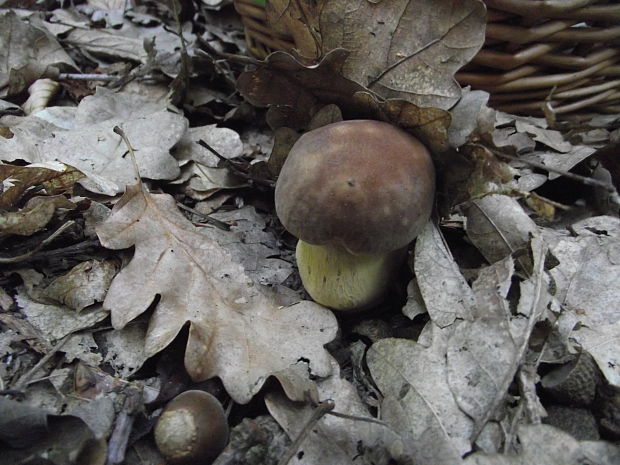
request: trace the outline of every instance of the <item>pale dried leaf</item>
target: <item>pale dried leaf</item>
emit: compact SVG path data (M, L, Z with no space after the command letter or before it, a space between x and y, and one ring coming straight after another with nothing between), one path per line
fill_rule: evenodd
M114 371L114 375L122 379L126 379L142 366L148 357L144 349L144 342L148 325L146 321L141 320L137 320L118 330L106 331L100 334L99 340L104 350L105 355L104 360Z
M56 341L69 334L85 329L90 328L107 317L110 314L100 306L95 306L78 314L74 311L65 307L40 303L33 300L21 291L16 298L20 310L28 319L31 324L40 331L46 341L51 342Z
M368 88L384 98L400 98L423 107L451 108L460 98L460 86L453 77L454 73L471 59L483 45L487 10L482 2L475 0L460 1L406 0L371 2L364 0L354 0L347 2L327 2L321 13L320 28L324 50L343 48L351 52L343 68L344 76Z
M41 151L39 145L41 140L51 137L54 131L60 131L61 127L37 117L33 117L3 116L0 120L0 126L10 131L9 136L0 137L0 160L7 161L24 160L28 162L35 163L43 162L49 159Z
M505 396L505 389L513 378L518 366L518 349L511 335L509 321L511 313L506 299L514 270L513 259L509 257L483 269L472 287L476 298L475 314L476 318L472 321L461 322L449 341L447 356L448 378L453 395L460 408L479 424L491 416L489 411L496 408L497 398Z
M515 121L515 126L517 131L526 133L532 136L534 140L543 144L559 152L564 153L571 151L572 147L571 143L565 140L561 132L556 130L552 130L540 127L535 124L530 123L524 120L520 119Z
M203 200L208 198L224 189L236 189L247 186L246 181L233 174L227 167L219 168L214 168L198 163L191 162L182 169L181 178L188 178L189 180L185 188L187 195L197 200Z
M258 213L254 207L246 206L241 209L215 213L211 216L230 225L230 234L224 235L211 229L204 230L204 234L216 241L230 253L234 261L241 264L252 281L265 285L278 285L285 281L293 271L292 264L278 258L281 254L279 240L272 231L267 228L266 219Z
M181 39L164 25L159 25L151 27L142 27L122 18L113 18L107 17L118 23L120 27L110 28L82 28L78 27L68 32L63 42L67 43L93 54L117 59L121 58L139 62L156 67L169 76L174 77L181 71L181 55L179 51L181 47ZM187 49L191 51L192 45L196 38L188 29L184 27L183 34L186 41Z
M135 92L123 91L119 92L104 88L98 87L94 95L87 96L81 100L75 111L73 118L73 123L74 127L85 128L105 121L132 120L166 110L168 108L169 102L167 98L153 99L141 94Z
M21 159L31 162L61 161L78 169L89 178L79 181L83 186L91 191L108 195L122 193L126 185L135 182L134 168L125 145L117 134L113 132L114 125L122 128L136 152L136 156L141 176L152 179L174 179L179 173L178 163L168 152L181 138L186 130L188 122L185 118L165 109L166 102L150 103L144 98L129 93L113 94L107 91L85 99L69 116L73 119L61 127L33 116L26 118L4 117L1 121L9 126L14 135L11 139L0 138L0 158L9 161Z
M473 309L475 302L472 291L460 271L449 250L446 246L439 230L432 222L428 222L418 237L415 248L414 269L418 285L427 310L434 323L441 327L447 326L453 323L457 318L469 320L473 317Z
M181 163L186 162L191 160L211 168L217 168L221 160L213 153L205 147L197 143L202 140L224 158L229 159L239 157L243 152L243 144L238 134L234 131L228 128L220 128L213 124L199 127L189 128L184 135L175 148L174 155Z
M301 465L330 465L378 464L388 465L391 457L399 458L404 446L399 435L387 426L360 420L340 418L327 414L310 431L293 458L287 463ZM329 378L318 383L320 400L332 399L335 405L334 411L354 416L372 419L366 407L360 399L353 385L340 377L336 370L335 374ZM310 406L292 402L280 393L272 392L266 396L265 401L269 411L292 439L296 438L311 415L313 410Z
M98 366L103 360L103 358L99 352L99 347L94 338L92 333L77 333L79 334L74 334L62 345L62 351L65 355L66 361L70 363L75 360L79 360L91 366Z
M565 153L561 154L554 152L536 152L522 156L521 158L525 160L543 164L544 165L557 170L568 171L581 162L586 159L596 151L594 147L582 145L583 146L571 146L571 149ZM561 176L557 173L551 172L549 174L549 179L552 180Z
M584 226L577 226L576 230L583 231L583 235L572 237L553 230L545 230L545 239L550 245L550 251L560 263L548 272L554 280L557 289L556 296L560 303L570 310L577 311L587 319L588 324L594 327L599 325L616 323L620 318L618 302L620 302L620 243L618 223L615 228L607 222L608 226L599 225L606 229L596 229L597 222L593 220L591 227L587 227L587 223L580 223Z
M54 280L43 290L41 295L57 303L75 310L79 312L86 307L98 302L102 302L109 286L117 270L115 263L111 261L107 260L100 261L96 260L89 260L73 267L71 270Z
M473 430L473 424L470 418L460 410L449 388L445 346L439 339L434 337L431 347L425 347L411 340L386 338L372 345L367 354L367 363L374 380L384 397L381 406L381 419L403 435L408 443L415 463L427 463L453 465L460 463L460 456L470 450L469 438Z
M405 305L402 310L403 314L412 320L417 316L428 312L425 305L419 286L416 279L412 279L409 283L407 287L407 301Z
M125 186L134 182L136 175L133 171L133 166L129 156L125 156L127 148L118 135L113 132L113 128L118 125L122 128L136 152L136 157L141 177L153 179L174 179L179 173L178 163L168 152L183 135L187 127L187 119L167 111L162 111L130 120L106 121L83 128L59 132L42 142L41 149L46 155L47 159L58 159L82 171L89 178L79 181L83 186L91 191L108 195L113 195L123 192Z
M282 372L302 358L309 360L312 372L323 377L330 373L330 356L322 346L334 338L337 325L332 312L312 302L303 302L287 307L280 307L277 295L250 280L242 266L233 260L228 252L212 240L197 232L193 225L178 212L173 197L162 194L147 194L141 185L129 186L123 198L115 206L109 219L97 229L102 244L109 248L120 249L135 246L136 250L132 261L115 277L103 305L112 311L112 323L117 328L121 328L146 310L158 294L161 298L152 316L145 343L145 352L150 357L167 346L187 322L191 323L185 359L186 369L196 381L219 376L232 398L239 403L247 403L269 376Z
M559 429L549 425L537 424L539 425L523 425L518 430L518 435L521 448L519 455L474 453L465 459L464 465L529 465L533 464L546 465L581 465L585 463L596 465L615 465L620 459L620 450L611 443L587 441L577 441L569 434Z
M31 23L21 20L15 12L10 10L5 10L0 13L0 97L16 94L24 90L37 79L51 75L59 69L71 70L75 71L77 66L52 35L43 28L36 27Z
M466 211L467 220L466 225L467 236L487 260L492 263L526 247L531 235L537 234L537 227L514 198L502 195L494 194L471 202Z
M456 105L450 111L452 118L448 132L449 143L453 147L459 147L466 143L471 135L479 127L478 117L481 111L485 108L489 98L489 94L483 91L464 89L462 96Z
M597 325L593 327L581 326L571 333L571 337L575 339L586 351L590 353L597 363L608 383L620 387L620 320L613 323Z

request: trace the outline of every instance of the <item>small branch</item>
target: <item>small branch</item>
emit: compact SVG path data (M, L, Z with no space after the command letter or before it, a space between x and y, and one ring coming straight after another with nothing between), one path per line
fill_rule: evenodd
M229 53L220 51L215 48L205 40L199 38L199 42L209 53L199 49L195 51L197 55L200 55L207 58L213 59L213 55L218 56L229 61L245 65L252 65L261 67L265 67L265 63L257 59L242 55L234 54Z
M287 465L288 463L295 454L303 441L309 432L324 415L332 411L335 407L335 403L331 398L318 404L304 427L297 437L289 447L278 463L278 465Z
M75 224L74 220L70 220L65 223L59 228L51 235L40 243L39 245L32 250L24 254L18 256L12 257L0 257L0 264L13 264L17 263L22 262L30 258L44 247L51 242L63 232L67 229Z
M62 338L45 356L40 359L38 363L34 366L27 372L17 381L13 387L14 391L22 391L32 378L43 366L46 363L60 350L73 334L71 333Z
M232 170L234 174L248 181L265 186L271 189L275 188L275 182L267 180L257 179L252 177L245 172L239 168L230 160L226 158L222 155L214 148L205 141L201 139L197 141L197 143L208 150L224 163L228 168Z
M135 173L137 177L137 181L141 183L141 179L137 162L135 152L123 130L119 126L115 126L112 131L119 135L126 145L130 154L131 159L134 167Z
M334 411L330 411L326 413L339 418L347 419L355 421L360 421L370 423L374 423L382 426L389 427L387 423L377 419L369 417L363 417L352 415L345 414L338 412Z
M120 78L117 76L105 74L89 74L67 73L60 73L58 76L58 80L65 80L88 81L95 81L112 82L117 80Z
M181 203L177 201L177 206L182 209L198 216L204 219L208 223L218 228L226 231L230 231L230 225L226 223L211 217Z

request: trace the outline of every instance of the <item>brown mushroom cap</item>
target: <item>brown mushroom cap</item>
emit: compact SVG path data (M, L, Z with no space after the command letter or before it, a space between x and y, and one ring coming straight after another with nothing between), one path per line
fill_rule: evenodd
M226 415L219 401L212 395L206 392L197 390L189 390L180 394L168 403L157 422L154 431L155 442L160 451L168 460L171 464L184 465L199 463L208 463L218 456L227 444L229 431Z
M429 218L433 203L435 184L435 172L430 155L426 147L411 135L387 123L370 120L350 120L324 126L304 134L293 146L280 173L275 190L276 211L285 228L296 237L310 244L341 246L354 255L386 252L404 247L415 238Z

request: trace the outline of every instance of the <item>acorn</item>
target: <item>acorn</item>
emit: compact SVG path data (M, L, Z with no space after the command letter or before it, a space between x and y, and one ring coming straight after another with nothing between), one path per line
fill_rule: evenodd
M154 436L157 447L170 463L174 465L205 464L210 463L220 454L227 444L229 435L229 429L226 415L220 402L212 395L206 392L197 390L189 390L180 394L168 403L158 420L154 430Z

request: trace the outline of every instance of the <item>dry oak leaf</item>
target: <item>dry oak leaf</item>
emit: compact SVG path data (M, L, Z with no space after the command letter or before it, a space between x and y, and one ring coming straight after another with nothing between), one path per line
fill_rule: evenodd
M327 2L320 13L320 28L323 50L342 48L351 51L343 68L343 75L387 99L396 98L403 99L419 106L449 109L457 102L461 94L459 85L454 78L454 73L472 59L483 45L485 37L486 11L484 3L478 0L402 0L384 1L350 0L337 2Z
M111 310L113 327L121 328L146 310L159 294L160 299L152 315L145 341L145 353L149 357L165 348L188 321L190 326L184 364L191 377L197 381L219 376L232 399L239 403L247 403L271 374L283 381L289 380L288 373L300 359L309 361L310 372L318 376L327 376L331 373L330 356L323 346L336 336L337 322L332 312L317 304L305 301L286 307L279 306L277 294L251 280L241 265L233 260L229 252L202 234L177 210L173 196L147 193L141 184L129 186L106 221L97 228L101 244L110 249L123 249L135 246L134 258L114 279L104 302L104 308Z

